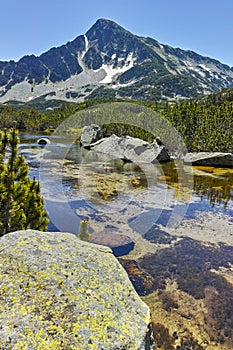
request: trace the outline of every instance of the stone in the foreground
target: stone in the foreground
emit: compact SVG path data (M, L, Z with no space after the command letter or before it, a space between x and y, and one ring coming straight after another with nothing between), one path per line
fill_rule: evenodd
M193 153L187 153L185 157L184 158L184 163L188 164L204 166L228 167L232 168L233 166L233 154L229 153L211 152L195 152Z
M142 302L132 286L125 271L114 256L109 248L81 241L74 235L67 233L43 233L38 231L28 230L8 234L0 239L0 278L1 284L0 307L0 349L6 350L11 349L50 350L71 349L79 350L92 349L100 349L104 350L125 349L131 350L138 349L151 349L150 314L148 306Z

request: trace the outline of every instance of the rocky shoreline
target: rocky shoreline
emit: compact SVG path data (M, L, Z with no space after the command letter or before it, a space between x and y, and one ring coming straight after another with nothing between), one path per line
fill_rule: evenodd
M125 161L149 163L153 163L160 162L160 163L167 162L174 158L183 160L185 164L203 166L207 166L226 167L233 168L233 153L213 152L195 152L183 154L180 154L179 157L169 154L169 150L164 146L157 136L152 144L137 138L131 137L127 135L119 137L113 134L108 137L104 137L101 128L94 123L83 128L81 136L80 145L89 150L107 155L112 158L121 159Z

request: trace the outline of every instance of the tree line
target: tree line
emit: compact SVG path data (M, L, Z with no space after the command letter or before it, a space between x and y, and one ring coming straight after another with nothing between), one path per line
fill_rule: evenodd
M202 151L210 151L233 152L233 89L227 89L198 100L184 100L173 103L169 102L127 101L136 105L144 106L158 113L172 124L180 134L184 141L189 152ZM46 111L42 112L34 109L26 109L22 108L17 110L11 107L4 105L0 105L0 128L11 128L14 119L16 121L18 130L33 131L50 131L57 128L66 118L75 113L100 104L114 102L123 100L107 99L96 99L87 101L80 103L69 103L63 102L61 106L51 111ZM151 141L151 135L145 135L144 130L139 131L132 127L131 136L135 135L144 139L148 137L148 141ZM112 127L104 125L106 134L113 130L119 131L120 134L125 131L130 132L129 127L125 128L120 127ZM124 123L129 125L132 124L132 113L124 112Z

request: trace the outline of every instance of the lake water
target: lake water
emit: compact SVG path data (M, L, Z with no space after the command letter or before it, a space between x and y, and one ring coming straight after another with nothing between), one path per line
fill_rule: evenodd
M72 232L77 234L80 219L88 218L90 233L119 234L129 236L135 243L134 249L119 260L126 270L136 290L150 307L155 335L159 336L156 344L162 343L164 349L215 349L228 350L233 349L233 169L185 166L181 161L155 165L123 163L119 160L106 158L84 150L71 141L69 135L58 137L50 136L51 144L42 148L37 143L38 138L45 135L20 133L21 142L20 149L30 166L30 176L35 176L41 181L42 191L50 218L49 230Z
M78 145L69 143L69 138L50 136L51 144L45 147L38 146L37 140L45 135L20 133L21 142L20 149L30 166L30 175L41 179L47 209L51 212L52 223L48 226L50 230L59 229L77 233L79 218L87 217L94 222L98 229L106 229L106 226L119 226L118 221L125 227L126 221L136 231L144 235L153 224L176 226L184 219L193 219L201 213L212 213L233 218L233 169L224 169L220 168L184 166L182 162L172 162L165 164L147 165L124 163L99 157L88 151L82 151ZM60 221L64 221L64 225L60 225ZM118 217L121 212L121 221ZM107 217L111 217L108 223Z

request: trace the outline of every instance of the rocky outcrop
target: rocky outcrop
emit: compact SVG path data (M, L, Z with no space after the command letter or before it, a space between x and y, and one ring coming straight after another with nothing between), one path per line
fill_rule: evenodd
M184 163L188 164L204 166L223 167L227 167L232 168L233 166L233 154L229 153L211 152L197 152L195 153L187 153L184 158Z
M167 162L170 160L170 156L163 145L159 145L156 141L152 144L138 138L134 138L129 136L125 136L119 137L114 134L107 138L104 138L95 143L90 145L90 149L96 152L106 154L113 158L118 158L136 163L146 163Z
M113 255L109 248L81 241L74 235L67 233L43 233L38 231L28 230L8 234L0 239L0 277L1 281L0 318L0 349L70 349L100 349L104 350L115 349L139 350L151 349L150 314L148 307L141 300L136 293L125 271Z
M85 126L82 131L81 137L81 141L80 141L82 146L86 146L87 147L91 144L96 142L102 138L103 136L102 132L99 126L95 124L90 124L92 125Z

